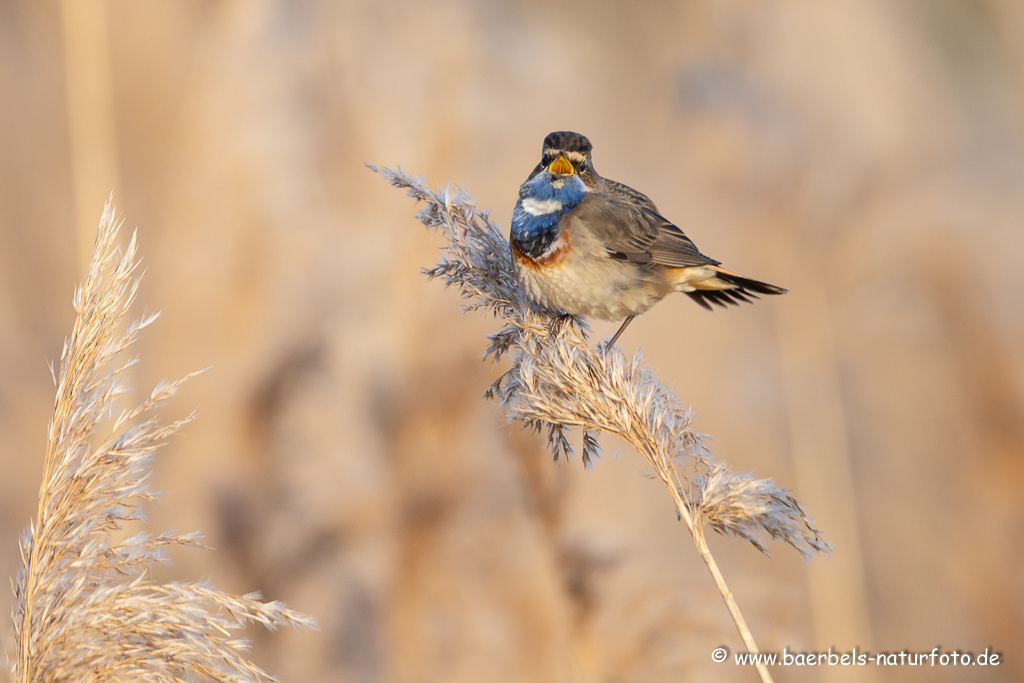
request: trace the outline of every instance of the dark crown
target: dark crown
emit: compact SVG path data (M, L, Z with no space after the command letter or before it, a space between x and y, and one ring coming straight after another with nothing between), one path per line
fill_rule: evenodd
M569 131L559 131L548 134L544 140L543 147L544 152L550 149L568 152L577 152L585 157L589 156L592 150L592 146L588 138L580 134Z

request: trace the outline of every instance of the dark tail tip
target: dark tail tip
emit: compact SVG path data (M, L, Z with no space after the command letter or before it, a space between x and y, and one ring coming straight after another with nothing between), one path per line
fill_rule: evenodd
M764 282L731 274L721 273L718 278L734 285L741 290L745 290L749 293L754 291L758 294L773 295L787 294L788 290L769 283Z
M705 290L696 290L685 293L697 303L708 310L712 310L712 304L723 307L731 305L736 305L741 302L752 303L751 298L756 299L761 295L777 295L786 294L788 290L765 282L743 277L726 272L720 272L717 278L735 286L731 289Z

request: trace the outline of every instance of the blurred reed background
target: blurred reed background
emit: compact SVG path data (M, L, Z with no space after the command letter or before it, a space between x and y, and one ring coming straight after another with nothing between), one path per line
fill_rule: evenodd
M552 466L538 438L503 423L499 410L479 397L501 370L480 361L491 320L459 314L457 297L421 276L439 244L412 217L414 205L361 165L367 160L465 186L506 228L519 184L536 162L545 133L572 128L592 138L598 170L644 191L707 252L742 273L791 288L788 296L710 315L682 297L668 299L632 325L621 344L643 349L648 362L698 413L697 425L726 463L792 488L836 547L834 556L807 563L782 546L768 560L737 539L712 538L713 549L762 649L985 650L1004 653L999 669L777 669L780 681L1012 681L1024 678L1024 549L1024 315L1024 122L1024 6L1014 0L727 1L623 3L606 1L174 2L5 0L0 12L0 576L16 575L18 536L33 515L53 391L47 361L56 360L72 322L71 298L110 188L130 230L137 225L145 276L139 300L165 314L140 340L139 387L210 365L165 411L169 420L197 409L200 417L157 456L155 489L169 492L148 511L155 529L203 530L216 552L177 553L161 579L204 577L235 593L257 589L319 619L321 632L253 634L257 662L286 681L750 681L755 671L710 662L713 646L741 647L731 622L659 483L643 478L643 460L613 440L590 472L577 461Z

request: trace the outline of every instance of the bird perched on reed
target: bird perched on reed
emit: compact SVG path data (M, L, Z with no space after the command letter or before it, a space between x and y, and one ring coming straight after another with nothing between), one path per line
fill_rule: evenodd
M574 315L588 315L607 320L624 321L607 346L611 347L635 316L640 315L671 292L683 292L706 309L746 302L760 294L784 294L787 290L774 285L741 276L721 268L718 261L702 254L682 230L662 216L649 197L625 185L602 177L593 168L591 142L581 134L565 131L550 133L544 140L541 160L520 188L511 223L511 247L515 270L529 298L544 307Z

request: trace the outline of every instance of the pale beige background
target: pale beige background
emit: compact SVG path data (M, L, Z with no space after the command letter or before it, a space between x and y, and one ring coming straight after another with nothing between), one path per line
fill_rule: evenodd
M363 167L366 160L464 186L506 231L517 187L538 159L541 140L550 130L573 129L590 136L600 172L644 190L710 254L737 271L791 288L789 295L710 315L682 297L667 300L633 324L624 339L692 406L722 459L793 490L837 547L833 557L806 563L782 546L768 559L737 540L714 537L713 548L763 649L998 650L1006 662L997 669L776 669L777 681L1007 681L1024 679L1024 504L1024 220L1024 6L1015 0L752 0L687 2L393 0L389 2L5 0L0 15L0 576L15 576L18 537L33 513L52 391L48 369L72 323L71 294L85 257L82 247L111 187L128 229L138 228L146 273L139 306L165 314L138 344L140 388L210 365L165 412L173 418L196 408L200 418L158 455L154 485L168 494L149 511L155 528L202 529L216 550L180 552L161 578L207 578L230 591L262 591L320 619L319 633L253 634L257 660L286 681L752 681L755 672L710 662L713 646L740 647L732 624L659 483L645 479L641 458L613 440L590 472L575 461L553 466L535 438L505 424L498 408L479 397L501 370L479 360L492 320L458 313L458 296L421 276L440 243L413 220L414 204Z

